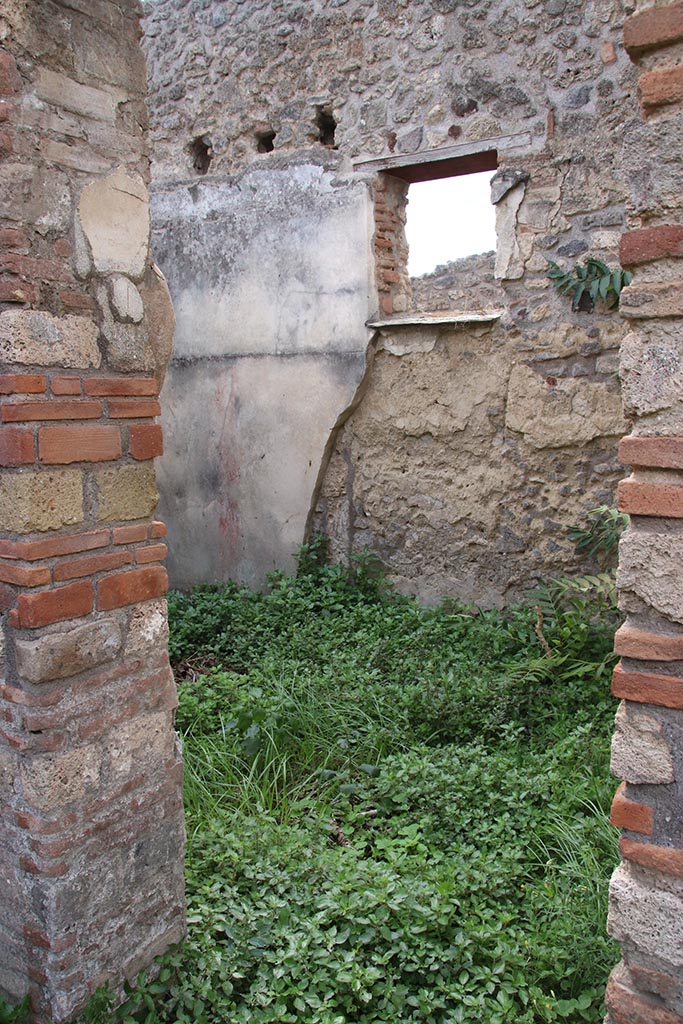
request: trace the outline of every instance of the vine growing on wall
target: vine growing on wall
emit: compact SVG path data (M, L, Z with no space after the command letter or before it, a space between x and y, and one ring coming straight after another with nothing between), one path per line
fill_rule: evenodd
M563 294L572 296L572 310L591 312L600 299L608 310L618 309L621 292L632 280L632 274L619 267L612 269L604 262L594 257L587 257L582 264L578 263L567 271L551 260L547 259L548 265L547 276L555 287Z

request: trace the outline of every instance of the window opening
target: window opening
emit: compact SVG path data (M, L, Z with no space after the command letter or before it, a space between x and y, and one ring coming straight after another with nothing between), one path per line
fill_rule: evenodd
M257 150L260 153L268 153L274 151L274 141L276 137L276 132L272 129L256 132Z
M332 148L337 148L335 142L335 135L337 123L332 113L331 107L327 106L317 107L316 120L316 125L318 132L318 140L325 146Z
M189 148L192 159L193 167L196 172L203 175L207 173L213 158L213 149L210 138L206 135L194 139Z
M412 183L409 187L407 208L406 237L409 246L408 273L411 278L420 277L433 272L436 268L466 257L492 252L496 250L495 209L490 198L490 181L495 171L487 171Z

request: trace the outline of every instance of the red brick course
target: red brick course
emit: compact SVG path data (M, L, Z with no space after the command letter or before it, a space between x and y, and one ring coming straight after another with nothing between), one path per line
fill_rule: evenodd
M614 797L611 809L610 820L612 826L648 835L652 835L653 827L653 810L645 804L638 803L625 796L626 784L622 782Z
M674 978L662 972L653 970L630 962L629 967L629 973L639 989L647 993L652 993L664 999L675 997L679 986Z
M11 394L37 394L45 392L47 387L47 379L45 375L39 374L0 374L0 394L4 395Z
M60 301L65 312L67 313L84 311L89 312L96 309L96 305L93 299L85 293L68 290L60 292Z
M622 836L619 843L619 848L622 858L630 861L648 869L658 871L677 878L683 878L683 849L662 847L657 845L642 843Z
M28 251L28 239L25 232L15 228L5 228L0 230L0 248L24 252ZM0 107L5 107L7 104L0 104ZM4 120L3 119L0 112L0 121Z
M110 542L110 531L105 529L84 533L74 534L51 538L46 538L33 541L24 541L0 540L0 558L17 559L32 561L63 555L74 554L107 546Z
M161 596L166 593L168 586L168 579L166 571L162 566L153 566L148 568L133 570L105 577L98 582L98 609L103 610L109 610Z
M9 467L29 464L34 462L35 454L35 444L32 430L13 427L0 427L0 466Z
M683 660L683 634L664 634L651 632L626 625L622 625L616 632L614 648L615 652L621 656L653 661L668 661Z
M0 581L18 586L29 587L33 587L45 585L51 583L49 567L36 567L32 566L26 567L0 562Z
M683 709L683 678L648 672L625 671L620 662L615 668L612 681L612 693L616 697L642 703L650 703L660 706L676 709Z
M618 506L621 511L632 515L653 516L661 516L673 518L683 518L683 485L642 482L629 479L620 481L618 487Z
M92 396L157 396L159 388L155 378L135 377L101 377L85 379L84 385L86 394Z
M48 420L81 419L94 419L102 417L102 407L99 401L90 401L46 400L44 401L7 403L2 406L1 417L4 422L14 422Z
M668 67L644 72L641 76L639 82L639 90L642 104L646 111L662 106L669 105L683 101L683 66Z
M620 261L623 266L634 266L662 258L683 257L683 226L677 225L663 225L651 228L628 231L622 235L620 246Z
M627 19L624 26L624 44L627 51L632 57L640 54L649 49L665 46L683 38L683 3L674 3L669 6L648 10Z
M53 376L50 381L50 385L53 395L63 396L66 395L81 395L81 382L79 377L71 376Z
M162 561L166 558L168 551L166 544L161 543L137 548L135 552L136 560L137 564L144 564L153 562Z
M15 60L11 54L4 49L0 49L0 94L9 95L19 92L21 88L21 78L18 72Z
M137 460L147 460L163 455L163 446L162 427L157 424L133 424L129 429L129 454Z
M61 937L60 939L52 939L43 931L26 925L23 930L24 936L34 945L56 952L61 952L73 946L76 941L76 936L73 934ZM67 848L61 852L66 852Z
M94 601L94 592L92 583L83 581L55 589L31 594L20 593L17 600L16 614L11 614L10 618L15 620L12 624L24 628L35 628L56 622L84 616L93 611Z
M86 557L62 562L55 566L53 573L55 583L92 575L96 573L113 570L132 563L132 555L126 550L93 555Z
M109 413L112 418L153 418L159 416L161 412L159 402L155 400L116 398L111 398L108 403L109 409Z
M25 830L29 830L35 834L46 835L52 835L63 831L70 826L78 823L78 816L74 814L61 815L55 820L47 820L29 812L14 810L13 815L14 821L18 827Z
M40 876L48 878L57 878L62 877L70 871L69 864L65 861L58 862L50 865L40 865L33 859L22 855L19 859L19 865L22 871L26 873ZM40 984L46 984L47 978L40 972L33 971L29 968L29 977Z
M612 976L608 984L605 998L610 1020L617 1024L683 1024L683 1018L667 1010L657 1001L644 996L638 995L618 983Z
M625 465L661 468L683 469L683 437L650 437L628 436L622 439L619 448L619 461Z
M49 464L67 464L84 461L95 462L112 460L120 458L122 453L120 431L118 427L103 425L91 426L64 426L44 427L39 430L39 457L42 462Z
M0 270L8 273L27 278L32 281L37 280L60 282L72 282L72 275L68 265L60 260L50 259L8 252L0 255Z
M33 284L19 281L14 278L0 277L0 302L28 304L36 303L38 300L38 292L36 288Z
M147 526L144 524L133 524L133 525L118 527L113 530L113 544L127 544L139 542L145 540L147 535Z

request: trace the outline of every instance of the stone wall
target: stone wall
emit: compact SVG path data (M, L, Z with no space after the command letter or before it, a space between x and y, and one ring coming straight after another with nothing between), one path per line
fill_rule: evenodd
M473 309L473 298L479 308L494 310L499 308L502 300L500 283L496 281L494 274L495 264L495 252L491 252L465 257L437 267L434 271L411 279L413 304L415 310L432 312L445 311L464 311Z
M622 349L621 367L625 406L635 417L633 433L621 443L620 458L633 472L620 486L620 507L631 515L631 525L621 542L618 581L626 621L616 635L615 648L622 658L614 673L613 693L622 699L613 746L612 771L623 780L614 800L611 819L622 831L620 846L622 862L612 879L609 930L622 944L622 963L614 970L606 993L610 1024L681 1024L683 1017L683 599L680 566L683 549L683 410L681 329L683 322L683 196L680 179L683 162L683 3L639 5L640 11L625 23L625 46L638 67L642 117L628 122L625 133L625 168L631 196L628 225L621 247L622 263L634 269L634 282L624 295L622 310L630 329Z
M393 237L378 223L376 239L388 239L377 260L392 259L389 295L379 294L380 315L411 320L405 309L437 313L499 311L488 327L436 328L418 316L403 326L382 323L372 348L377 354L363 386L363 399L335 433L310 525L328 534L335 557L344 558L365 545L373 549L398 587L431 602L450 595L489 606L517 600L542 577L595 569L577 554L567 532L599 504L613 505L618 474L617 441L627 423L622 413L616 373L624 328L617 314L602 308L573 312L567 299L551 289L546 273L549 258L567 267L588 253L617 266L618 228L624 218L624 191L620 169L624 108L631 102L632 84L614 40L621 24L618 11L602 8L603 29L596 33L586 4L571 86L565 94L543 83L534 97L547 103L545 131L527 136L500 98L496 105L498 138L447 147L440 151L453 171L478 169L471 164L494 146L499 167L490 188L496 209L497 250L493 261L478 257L454 264L441 274L410 282L410 299L399 270L405 192L397 192ZM413 167L387 159L361 162L362 169L379 171L379 177L418 180L440 172L437 150L416 154ZM526 59L509 46L504 59L518 61L515 81L534 82L523 70ZM487 44L494 54L485 73L495 80L501 59L489 35ZM564 5L560 17L566 34L579 8ZM458 109L480 107L469 91ZM596 119L587 97L596 97L602 116ZM560 36L577 47L576 32Z
M172 339L173 317L164 280L150 259L144 63L139 45L139 9L135 0L41 0L4 5L0 17L0 552L0 989L11 1001L30 995L35 1020L69 1019L97 985L133 976L183 933L181 766L173 724L176 693L167 653L164 524L152 518L157 500L153 459L161 452L158 393Z
M527 341L498 323L382 328L363 400L338 433L317 504L313 527L331 537L332 556L342 560L367 545L380 557L391 579L404 591L417 594L427 604L453 595L488 607L520 597L539 577L575 572L580 565L567 528L584 522L585 510L613 502L614 479L618 474L617 439L626 427L614 373L621 333L618 318L594 318L586 329L565 320L535 336L533 353Z
M436 596L454 587L461 596L497 603L515 596L538 575L556 575L574 559L565 532L598 503L612 503L618 476L615 452L624 423L617 407L616 354L624 328L616 314L573 312L546 279L547 258L568 266L589 252L616 266L625 195L618 164L626 108L630 109L635 75L619 42L624 13L619 0L481 0L476 3L351 0L332 4L149 0L145 22L152 121L155 246L178 312L177 345L166 388L166 453L161 464L162 510L170 525L172 582L182 586L229 576L260 584L269 568L292 568L292 553L307 527L324 524L339 555L369 541L401 584ZM416 302L407 272L404 230L407 181L496 165L497 251L493 279L454 278L448 289L460 311L499 310L498 325L485 332L440 334L436 347L428 324L405 357L377 351L378 335L364 323L414 313ZM392 398L396 359L411 378L398 411ZM497 370L485 386L467 374L470 360L480 367L490 355ZM488 544L503 556L495 579L474 586L489 575ZM449 430L430 426L437 403ZM410 502L425 486L431 496L424 508ZM448 406L459 392L468 413ZM460 479L469 497L454 502ZM345 467L349 461L362 467L352 478ZM468 520L479 501L487 513Z
M401 155L524 132L542 143L547 134L549 114L572 152L580 151L590 163L602 156L603 188L610 189L610 153L595 154L592 138L606 120L618 125L620 97L631 75L620 48L621 3L616 0L439 0L426 4L403 0L315 0L311 2L259 0L146 0L145 34L152 94L151 122L155 181L173 181L195 176L193 140L205 138L211 148L210 174L235 174L244 167L332 144L347 157ZM337 123L333 143L321 140L320 111L329 111ZM275 132L271 152L262 152L264 132ZM574 194L578 195L584 176L577 170Z

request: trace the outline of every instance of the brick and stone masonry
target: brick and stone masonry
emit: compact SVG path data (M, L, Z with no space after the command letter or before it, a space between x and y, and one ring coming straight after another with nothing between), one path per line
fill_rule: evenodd
M98 985L132 976L184 934L182 772L174 727L175 687L167 656L165 526L153 517L157 500L153 459L162 452L158 394L172 342L173 318L165 282L151 260L144 94L145 70L140 46L138 0L38 1L2 7L0 65L0 832L0 992L14 1002L29 994L35 1020L68 1020Z
M621 241L621 263L634 271L634 282L624 294L621 309L630 329L622 348L623 396L627 412L635 418L632 433L621 442L619 459L633 471L619 486L619 507L631 515L631 524L621 543L618 581L625 622L616 635L615 648L621 658L613 677L613 693L621 699L612 750L612 772L623 780L614 798L611 821L622 830L620 849L622 861L612 879L608 931L622 943L622 962L612 973L607 990L608 1024L683 1024L683 586L680 575L683 552L683 354L680 341L683 324L683 192L681 188L683 96L682 88L683 2L675 3L643 6L624 23L624 45L639 70L640 118L626 117L624 169L631 196L627 229Z
M133 975L183 933L181 780L173 723L175 692L166 649L164 526L154 518L157 497L152 460L162 452L157 396L170 350L174 322L163 279L150 260L144 101L145 75L139 48L138 3L131 0L40 0L3 9L0 84L0 652L0 990L13 1000L29 994L36 1020L68 1020L98 984ZM683 600L680 580L683 476L681 202L683 3L640 5L625 27L625 45L640 73L640 116L616 108L624 144L623 170L631 197L621 260L636 273L621 306L629 331L620 349L624 404L635 425L621 447L621 459L634 470L621 487L621 505L633 518L621 547L619 581L626 622L618 634L614 693L619 699L612 768L623 781L614 799L613 821L621 830L622 863L613 878L609 928L622 944L623 960L610 979L607 995L609 1024L683 1024ZM401 218L377 191L378 257L380 293L396 313L410 289L400 274ZM619 223L609 193L599 199L597 226ZM608 71L621 59L610 37L599 40L600 61ZM516 394L527 395L538 381L522 367L515 377ZM309 170L301 181L308 195L325 174ZM533 165L526 197L545 187ZM577 202L583 202L583 162L569 161L578 169ZM607 78L595 87L603 101L615 91ZM585 98L580 89L566 100L581 108ZM455 98L458 118L473 110ZM346 119L344 132L363 119ZM554 117L542 129L553 136Z

